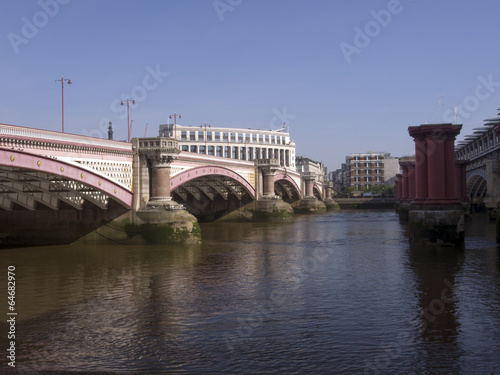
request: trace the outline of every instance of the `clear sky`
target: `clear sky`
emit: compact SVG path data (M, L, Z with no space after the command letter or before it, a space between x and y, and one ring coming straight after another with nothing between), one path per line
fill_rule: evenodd
M64 87L66 132L107 137L107 122L112 121L116 139L127 139L126 110L118 104L128 96L137 103L131 110L132 136L143 136L147 122L147 136L158 136L158 125L175 112L183 115L178 124L268 129L279 129L285 120L297 147L297 154L324 161L330 171L339 167L349 153L384 150L396 156L414 154L414 145L407 132L407 127L427 123L454 122L454 109L457 104L457 122L464 125L459 141L487 118L496 117L500 99L500 51L498 47L500 2L491 0L372 0L368 1L298 0L173 0L156 1L107 0L1 0L0 5L0 123L56 130L61 128L61 75L74 83Z

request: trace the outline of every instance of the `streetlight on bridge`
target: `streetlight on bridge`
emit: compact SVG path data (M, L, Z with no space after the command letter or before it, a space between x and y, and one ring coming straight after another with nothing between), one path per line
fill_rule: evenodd
M127 142L130 142L130 134L131 130L130 126L129 109L130 104L128 96L126 100L127 110L127 119L128 135ZM135 105L135 100L132 100L132 105ZM121 105L123 106L124 105L124 101L121 101Z
M72 83L70 79L65 79L64 80L63 75L60 80L54 80L57 82L61 82L62 94L62 131L64 134L64 82L67 82L70 86Z

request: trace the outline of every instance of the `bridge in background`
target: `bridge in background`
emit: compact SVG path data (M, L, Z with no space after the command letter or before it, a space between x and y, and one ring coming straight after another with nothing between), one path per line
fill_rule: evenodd
M455 158L458 160L467 160L466 175L467 196L472 198L473 203L484 203L489 210L496 210L500 197L500 117L485 120L484 126L475 128L473 134L465 137L465 139L457 144L455 150Z

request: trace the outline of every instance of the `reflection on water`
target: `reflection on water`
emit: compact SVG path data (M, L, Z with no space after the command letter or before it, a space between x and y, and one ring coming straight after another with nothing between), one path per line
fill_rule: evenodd
M19 369L38 371L105 371L120 373L500 373L500 254L495 242L494 224L479 215L468 225L465 251L448 248L439 251L410 247L406 235L406 228L392 211L343 211L316 216L300 216L291 224L233 223L207 223L202 225L203 245L172 247L81 247L71 246L5 250L0 252L1 265L16 265L17 283L17 363ZM1 322L0 331L7 332L7 325ZM5 282L0 290L6 301ZM2 333L2 345L8 345Z

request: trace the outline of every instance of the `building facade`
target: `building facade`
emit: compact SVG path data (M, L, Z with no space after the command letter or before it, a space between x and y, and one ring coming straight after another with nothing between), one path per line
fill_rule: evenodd
M396 174L399 173L399 158L390 156L390 153L380 152L369 152L365 153L353 153L346 157L347 173L347 180L350 187L354 190L358 190L369 189L378 185L385 184L395 177Z
M309 158L301 156L297 156L295 160L296 166L297 171L301 173L304 172L308 172L313 173L317 176L316 179L317 182L322 182L327 181L327 169L322 162L313 160Z
M159 132L161 137L167 137L174 138L178 141L181 151L202 154L224 158L252 161L256 159L278 159L281 166L286 167L295 168L295 143L291 139L289 133L278 131L231 128L213 127L209 125L195 126L186 126L171 124L161 124Z

